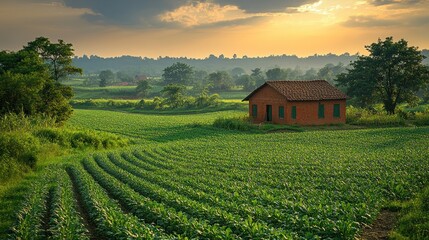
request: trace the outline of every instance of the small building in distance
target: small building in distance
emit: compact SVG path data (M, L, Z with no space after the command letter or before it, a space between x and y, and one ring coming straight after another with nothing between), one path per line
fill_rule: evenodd
M308 81L268 81L249 94L243 101L249 101L249 116L253 119L254 123L268 122L278 124L318 125L339 124L346 122L346 103L347 95L342 92L324 80L310 80Z

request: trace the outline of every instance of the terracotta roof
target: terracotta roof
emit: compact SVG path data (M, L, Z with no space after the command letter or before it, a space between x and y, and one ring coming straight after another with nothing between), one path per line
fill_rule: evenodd
M242 100L244 101L248 100L260 89L268 85L285 97L289 101L309 101L330 100L347 99L347 95L342 92L324 80L310 80L306 81L268 81L255 90L251 93L245 98Z

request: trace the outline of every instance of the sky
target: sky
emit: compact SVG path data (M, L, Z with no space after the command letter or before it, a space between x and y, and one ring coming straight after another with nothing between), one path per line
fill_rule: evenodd
M211 54L231 57L235 54L239 57L245 55L251 57L288 54L304 57L316 54L366 53L365 46L391 35L395 40L406 39L410 45L429 50L429 0L363 0L359 1L339 0L109 0L0 0L0 50L16 51L39 36L48 37L53 43L60 39L72 44L77 56L88 55L97 55L103 57L110 57L126 55L156 58L160 56L204 58Z

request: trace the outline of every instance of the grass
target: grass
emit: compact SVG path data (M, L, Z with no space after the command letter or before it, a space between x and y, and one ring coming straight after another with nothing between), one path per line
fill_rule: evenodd
M416 198L402 204L402 208L399 221L395 229L390 235L391 239L395 239L399 240L406 239L426 239L429 235L429 187L426 187L422 192L418 194Z
M135 91L136 86L119 86L97 87L91 87L73 86L74 94L74 99L137 99L138 97Z

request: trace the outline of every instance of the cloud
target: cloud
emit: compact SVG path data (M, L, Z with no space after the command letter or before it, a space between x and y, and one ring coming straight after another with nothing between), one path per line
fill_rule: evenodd
M378 6L382 6L389 5L397 7L403 7L412 6L424 3L427 3L427 0L372 0L369 2L373 5Z
M62 0L65 6L73 8L81 8L90 10L90 12L81 16L86 20L93 23L145 28L148 27L157 27L169 25L196 26L209 25L217 22L230 23L246 22L245 19L260 17L264 15L276 13L286 13L297 12L295 8L303 5L318 2L317 0L293 0L289 1L281 0L190 0L120 0ZM46 0L37 0L40 1L48 1Z
M317 0L292 0L288 1L282 0L215 0L215 2L224 5L233 5L237 6L241 9L249 13L268 13L285 12L288 8L292 8L301 6L305 4L310 4L319 1Z
M220 22L226 22L249 18L244 12L244 11L233 5L229 5L221 6L217 4L209 2L194 2L180 7L172 11L163 13L164 14L159 15L159 19L164 22L176 22L184 26L188 27L192 27L202 25L207 25Z
M400 24L400 21L392 19L384 19L378 18L375 16L369 15L365 16L361 15L362 16L350 16L348 20L342 23L343 26L350 27L379 27L392 26Z
M156 16L162 12L175 9L187 3L187 0L158 0L154 1L148 0L123 0L119 1L115 0L93 0L89 1L85 0L63 0L65 6L73 8L82 8L89 9L95 14L87 14L83 16L88 21L107 24L134 27L147 27L156 26L159 22Z

